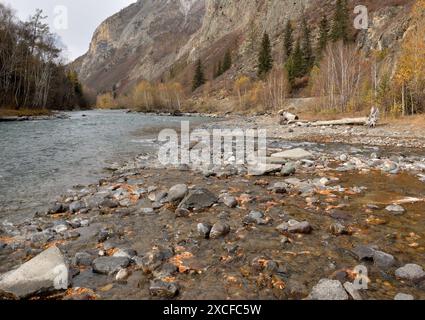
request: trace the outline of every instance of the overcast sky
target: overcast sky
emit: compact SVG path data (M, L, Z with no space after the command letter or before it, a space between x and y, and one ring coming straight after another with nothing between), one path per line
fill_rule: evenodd
M1 3L8 4L16 10L16 14L20 19L25 20L34 13L36 8L42 9L49 17L48 21L52 30L60 36L64 45L68 48L65 54L69 60L73 60L87 51L93 33L98 25L106 18L132 3L136 2L136 0L0 0ZM68 19L68 28L62 28L64 20L59 15L64 12L63 8L66 8ZM59 31L55 26L59 25Z

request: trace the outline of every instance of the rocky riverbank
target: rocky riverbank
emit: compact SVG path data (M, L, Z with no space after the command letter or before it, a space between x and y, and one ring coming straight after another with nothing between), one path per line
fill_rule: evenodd
M425 188L424 157L418 149L416 153L370 147L357 147L301 143L289 145L272 134L268 142L269 156L274 161L265 174L249 175L245 167L236 167L230 164L199 171L186 166L163 168L156 163L156 155L143 155L124 165L114 167L112 176L90 186L78 186L58 198L47 212L40 212L16 225L3 220L0 227L0 291L3 298L64 299L340 299L425 299L425 254L423 208ZM306 132L311 128L275 127L284 137L290 130ZM236 119L207 125L208 128L230 126ZM247 126L260 127L262 118L252 118ZM360 278L368 286L361 291L357 285Z
M63 113L53 113L55 114L48 115L44 115L24 116L0 116L0 122L7 122L26 121L41 121L48 120L61 119L65 119L69 118L69 116Z

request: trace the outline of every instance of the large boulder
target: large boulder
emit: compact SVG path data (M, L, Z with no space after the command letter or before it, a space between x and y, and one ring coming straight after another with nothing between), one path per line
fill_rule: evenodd
M47 292L67 289L69 284L69 271L68 266L60 250L55 245L29 261L20 266L20 267L5 274L0 277L0 297L3 296L11 297L15 299L20 299Z
M208 190L203 188L198 188L200 189L191 190L188 194L182 201L179 205L179 208L188 209L192 209L199 210L208 208L218 202L218 198L214 194Z
M187 185L183 184L179 184L174 186L168 191L167 201L170 202L181 201L186 195L188 191L188 189Z

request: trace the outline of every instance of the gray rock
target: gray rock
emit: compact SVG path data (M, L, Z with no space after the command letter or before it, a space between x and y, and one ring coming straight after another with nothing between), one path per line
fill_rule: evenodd
M190 215L190 211L186 209L182 208L177 208L175 212L176 217L188 217Z
M181 201L186 195L188 191L188 189L187 185L183 184L179 184L174 186L168 191L167 202L172 202Z
M372 261L374 257L375 253L376 250L373 248L369 246L358 246L353 249L353 252L357 257L359 261L367 260Z
M131 259L136 256L137 256L137 252L135 250L131 249L119 249L114 253L113 257L125 257L129 259Z
M305 221L303 222L301 222L289 227L288 231L291 233L309 234L312 232L312 228L309 222Z
M57 234L62 233L68 230L68 229L67 225L63 224L60 224L55 226L54 225L53 229Z
M340 223L335 223L330 226L330 231L333 235L337 235L336 236L349 234L349 232L347 228L343 225Z
M288 187L288 185L286 183L282 182L277 182L270 188L268 189L271 191L278 194L283 194L287 193Z
M165 199L166 199L167 195L167 192L161 191L157 191L159 192L153 192L148 195L149 200L151 200L151 202L160 202Z
M385 269L388 269L394 266L395 264L395 258L391 255L381 251L375 251L373 257L374 263L377 267Z
M130 263L130 259L126 257L101 257L94 260L92 265L93 269L93 272L101 274L110 275L111 275L117 272L123 268L126 268Z
M399 293L395 296L394 300L403 301L411 301L415 300L413 296L408 294L400 293Z
M227 224L223 222L216 222L218 223L214 224L211 230L210 234L210 238L213 239L217 239L226 236L230 231L230 226Z
M341 282L337 280L323 279L313 288L309 298L312 300L325 300L329 301L344 300L348 300L349 297L343 286Z
M290 176L296 173L296 169L295 164L291 163L286 163L288 164L285 164L281 171L281 174L284 176Z
M4 294L19 299L28 297L36 294L59 290L64 290L68 288L69 282L69 271L68 266L61 252L57 247L53 246L22 265L18 269L8 272L0 277L0 297Z
M140 208L139 213L143 215L151 215L155 214L155 212L153 208Z
M245 217L244 222L248 224L253 223L260 225L265 225L268 223L267 220L264 219L264 213L257 211L252 211L248 214L249 215Z
M116 275L115 280L118 282L125 282L128 278L130 275L129 271L126 269L120 269Z
M354 301L355 300L363 300L362 297L359 292L352 283L348 282L345 282L344 284L344 288Z
M73 265L78 266L91 266L94 260L94 256L86 252L78 252L74 257L72 263Z
M203 223L199 223L197 226L197 230L199 235L204 238L206 239L209 238L212 227L210 224Z
M266 164L264 167L260 165L261 166L253 166L249 167L249 172L247 173L251 176L262 176L277 173L281 171L282 167L282 165L276 164Z
M152 280L150 284L149 291L151 295L155 297L166 298L170 299L176 297L179 291L178 285L176 283L172 283L166 282L159 280Z
M80 237L80 233L74 230L69 230L71 231L66 231L63 235L63 239L66 240L71 240L76 239Z
M72 202L69 206L69 211L72 213L76 213L85 208L85 204L81 201L74 201L76 202Z
M65 211L63 205L59 203L54 203L56 204L53 204L51 208L48 210L48 214L54 214L63 213Z
M133 260L135 261L137 268L143 270L144 273L149 274L153 272L161 266L163 262L170 258L174 255L174 251L170 248L157 247L152 250L144 255L143 258L135 257Z
M118 207L119 205L118 201L111 199L105 199L100 203L100 207L102 208L106 208L113 209Z
M238 203L235 197L231 196L226 196L223 198L223 202L227 207L231 208L235 208L238 204Z
M396 215L404 214L405 210L402 206L398 205L390 205L386 207L386 210Z
M208 190L203 188L198 188L200 189L191 190L189 193L182 201L179 205L179 208L188 209L192 209L199 210L208 208L217 203L218 199L213 193Z
M398 279L411 281L416 283L421 281L425 279L425 272L421 266L414 264L408 264L403 267L396 270L395 274Z

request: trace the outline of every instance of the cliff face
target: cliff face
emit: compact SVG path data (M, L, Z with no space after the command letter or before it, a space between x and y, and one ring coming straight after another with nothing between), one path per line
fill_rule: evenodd
M303 8L312 24L316 25L323 14L332 12L334 1L328 0L149 0L140 0L107 20L99 26L94 35L88 52L74 62L72 66L78 72L83 83L98 92L109 91L113 88L125 90L140 79L155 80L170 76L170 71L178 80L188 83L193 62L201 56L206 66L214 66L228 48L232 49L236 72L254 72L257 46L262 34L267 30L273 42L275 61L281 61L283 31L287 20L298 21ZM370 8L369 16L370 26L368 31L357 32L357 40L360 48L366 51L373 49L384 50L390 47L394 52L390 55L394 57L409 23L408 17L410 0L388 0L378 1L366 0L362 3ZM358 3L353 0L349 2L352 8Z
M152 79L160 77L175 61L180 49L201 26L205 11L204 0L139 0L103 22L96 30L87 53L72 63L72 67L78 72L81 80L84 84L98 91L109 91L114 87L119 88L141 78Z

